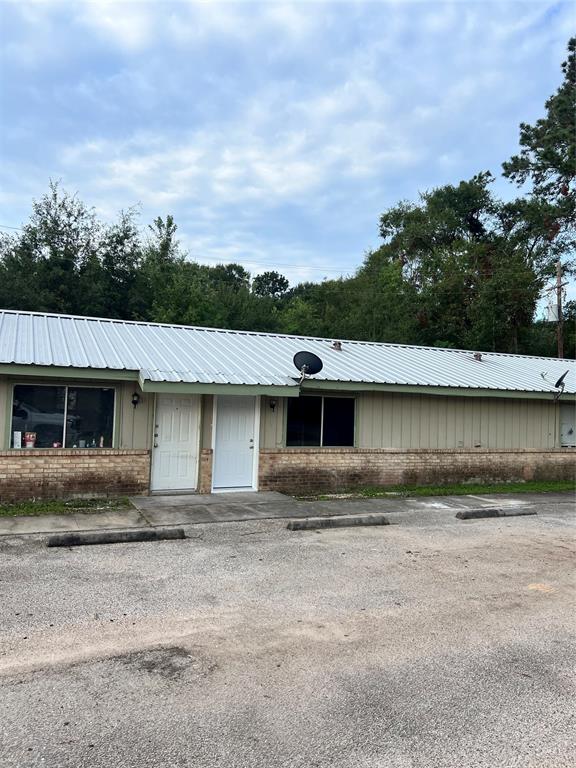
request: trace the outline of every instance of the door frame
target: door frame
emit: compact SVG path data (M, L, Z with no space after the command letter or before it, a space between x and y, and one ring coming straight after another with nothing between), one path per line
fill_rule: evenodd
M245 395L254 398L255 403L254 410L254 438L252 480L251 486L246 486L245 490L258 491L259 463L260 430L261 416L261 396L257 395ZM216 441L218 410L218 401L219 395L213 395L212 425L211 445L212 451L212 470L214 470L216 455ZM214 471L212 471L211 484L211 493L218 493L238 492L239 488L214 488ZM232 395L224 397L236 397Z
M172 495L192 493L197 493L200 480L201 440L202 398L197 395L188 395L180 393L167 393L155 393L152 414L151 432L152 444L150 462L150 474L149 491L150 495ZM186 488L174 489L156 489L153 487L155 454L156 450L154 445L155 441L154 433L159 400L163 395L170 397L184 397L189 396L198 397L198 414L195 439L196 447L196 457L194 477L192 479L194 484Z

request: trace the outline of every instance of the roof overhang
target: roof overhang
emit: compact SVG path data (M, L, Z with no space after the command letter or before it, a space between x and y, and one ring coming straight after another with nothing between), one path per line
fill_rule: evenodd
M141 390L148 393L201 394L258 395L295 397L299 396L299 388L296 381L293 385L248 385L242 384L154 381L142 378L139 371L71 367L67 366L47 366L12 364L0 364L0 375L17 377L21 376L32 377L40 379L64 379L102 381L131 381L139 385Z
M16 364L0 364L0 375L17 376L31 376L40 378L79 379L127 381L138 381L138 372L134 371L107 369L83 368L64 366L47 366Z
M139 380L140 388L146 393L201 394L246 395L261 395L293 397L299 397L299 386L261 385L227 384L175 382Z
M357 392L370 391L422 394L445 396L503 398L553 400L557 393L553 391L546 392L511 390L502 390L474 388L415 385L389 384L365 382L347 382L310 379L305 379L300 389L311 391L321 390ZM576 393L563 393L561 399L576 400Z
M415 385L389 384L369 382L351 382L305 379L300 386L295 379L293 384L279 385L256 385L240 384L156 381L142 378L139 371L120 369L84 368L65 366L46 366L0 363L0 375L42 378L102 381L132 381L140 386L142 391L152 393L258 395L297 397L304 391L312 392L320 390L335 392L389 392L436 395L441 396L552 400L558 394L554 391L530 391ZM576 393L563 392L560 401L576 401Z

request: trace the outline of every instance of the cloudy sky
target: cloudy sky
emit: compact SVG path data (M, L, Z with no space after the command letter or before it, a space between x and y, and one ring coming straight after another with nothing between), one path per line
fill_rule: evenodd
M400 199L416 199L418 192L490 169L497 174L501 162L516 151L519 121L533 121L543 113L544 101L561 83L560 65L576 21L573 3L512 0L497 2L387 2L335 1L268 2L114 1L0 0L2 19L0 225L17 227L29 217L31 199L43 195L52 177L108 218L135 204L141 205L143 227L157 215L173 214L189 255L203 262L240 261L254 273L275 267L293 281L349 274L360 264L365 251L378 245L378 214ZM508 181L498 180L497 190L504 197L515 193Z

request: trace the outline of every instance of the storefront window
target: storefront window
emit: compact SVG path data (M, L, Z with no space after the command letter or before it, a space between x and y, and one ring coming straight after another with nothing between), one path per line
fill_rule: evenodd
M12 419L11 440L11 448L89 448L112 447L114 408L114 389L106 388L23 385L16 385L14 389Z
M114 390L79 387L68 387L65 447L69 448L76 447L112 447L114 400Z
M28 385L16 385L14 389L12 425L12 447L17 448L33 447L37 448L62 447L64 438L65 387L40 386Z

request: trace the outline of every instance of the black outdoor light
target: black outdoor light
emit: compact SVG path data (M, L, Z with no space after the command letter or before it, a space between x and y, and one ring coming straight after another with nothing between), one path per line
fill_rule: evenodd
M135 391L132 395L131 401L134 408L139 404L140 400L140 395L136 392Z
M277 404L277 402L275 399L271 399L269 402L270 407L273 412L274 412Z

